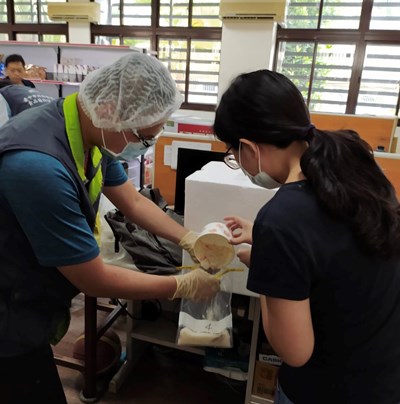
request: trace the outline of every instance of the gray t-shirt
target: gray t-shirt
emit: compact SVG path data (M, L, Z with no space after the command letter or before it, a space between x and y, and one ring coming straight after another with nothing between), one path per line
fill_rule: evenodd
M54 98L38 91L37 89L19 85L9 85L11 86L4 87L0 89L0 127L4 125L11 117L29 108L36 107L51 102Z

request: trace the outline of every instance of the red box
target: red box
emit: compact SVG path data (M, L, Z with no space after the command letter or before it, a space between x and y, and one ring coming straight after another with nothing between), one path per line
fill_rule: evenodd
M178 122L178 133L200 134L214 134L212 126L206 125L188 123L184 123Z

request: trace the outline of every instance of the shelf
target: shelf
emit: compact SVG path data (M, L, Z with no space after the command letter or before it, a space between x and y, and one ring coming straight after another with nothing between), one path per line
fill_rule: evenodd
M17 51L22 54L27 64L44 68L46 74L40 75L33 70L32 76L36 74L36 77L26 77L26 79L31 81L41 89L39 90L52 97L63 97L77 91L82 82L90 72L117 61L121 57L135 52L146 53L143 49L125 45L120 46L106 45L38 42L0 41L0 53L5 55Z
M35 46L58 47L60 43L52 42L48 42L24 41L15 41L9 40L11 41L0 41L0 46L13 46L11 47L20 46Z
M30 78L32 79L27 79L36 84L44 84L63 85L67 85L76 86L80 86L81 82L69 82L53 80L46 80L36 79Z
M92 44L88 44L68 43L58 43L58 46L68 48L66 47L79 48L80 48L102 49L103 48L109 50L124 50L129 49L141 51L143 50L140 48L135 47L127 45L112 45Z
M269 403L273 404L275 402L271 399L268 399L260 397L256 395L253 394L251 395L250 404L265 404Z
M131 49L133 50L144 51L140 48L127 45L112 45L90 44L81 44L69 43L47 42L25 41L27 42L19 41L0 41L0 45L13 46L37 46L44 47L42 46L53 47L61 47L82 48L101 49L103 48L117 50L122 50Z
M173 322L162 317L161 317L154 321L139 321L134 325L130 336L135 339L176 349L197 354L204 355L204 349L200 348L185 346L181 346L176 344L177 325Z

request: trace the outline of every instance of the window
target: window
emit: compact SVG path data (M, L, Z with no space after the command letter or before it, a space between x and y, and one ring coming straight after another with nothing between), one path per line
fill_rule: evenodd
M49 42L62 43L66 43L66 36L64 35L52 35L42 34L43 35L36 34L31 33L33 34L24 33L26 34L16 33L16 39L17 41L28 42Z
M277 65L277 70L290 78L296 85L302 93L310 108L310 110L322 112L345 113L350 83L355 47L354 45L338 44L333 45L325 43L321 43L317 44L305 42L281 42L279 51L281 63Z
M101 0L101 25L92 25L92 42L99 44L127 45L157 52L157 56L169 69L184 97L183 108L214 110L217 101L218 83L221 42L221 28L222 24L219 18L219 0Z
M60 1L58 0L13 0L14 8L15 23L30 23L34 24L39 23L52 24L53 22L48 18L47 11L47 6L49 2Z
M288 76L298 86L311 111L355 114L394 115L399 113L400 47L400 2L391 0L350 0L339 1L329 0L290 0L288 9L286 26L278 29L275 63L276 70Z
M49 2L62 0L0 0L0 40L38 41L63 42L67 42L68 27L66 23L55 23L49 20L47 14L47 6Z
M367 45L366 52L362 74L360 88L356 110L356 114L389 115L393 115L398 113L396 106L399 101L400 65L400 44L396 46L374 45Z
M186 95L187 102L193 104L211 104L215 105L217 101L220 48L220 41L208 41L194 40L190 42L190 60L188 51L189 45L187 40L166 39L164 38L159 41L158 51L159 59L163 61L170 71L176 82L180 91Z
M14 3L15 23L38 23L38 9L36 1L32 0L15 0Z
M5 0L0 0L0 23L6 23L7 21L7 1Z
M136 38L124 37L120 38L119 36L99 36L101 35L95 37L96 44L103 45L112 45L117 46L122 45L126 45L134 47L141 49L145 49L147 51L151 51L151 38Z
M381 29L392 30L399 30L400 14L400 3L396 0L386 0L384 1L374 1L371 18L370 29L377 30Z

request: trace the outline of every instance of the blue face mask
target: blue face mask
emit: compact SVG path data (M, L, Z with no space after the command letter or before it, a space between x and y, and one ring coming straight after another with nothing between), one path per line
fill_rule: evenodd
M142 142L135 143L133 142L128 142L126 138L125 133L122 131L125 140L127 144L124 148L120 153L116 153L109 149L107 149L105 145L103 129L101 129L102 136L103 146L102 148L106 155L114 159L127 161L131 161L142 155L146 153L150 146L146 146L142 144Z
M240 142L239 147L239 164L243 172L251 181L254 184L267 189L274 189L280 187L282 184L273 179L273 178L266 173L262 171L261 170L261 165L260 158L258 162L259 168L259 172L255 175L254 176L247 172L243 167L241 163L241 143Z

